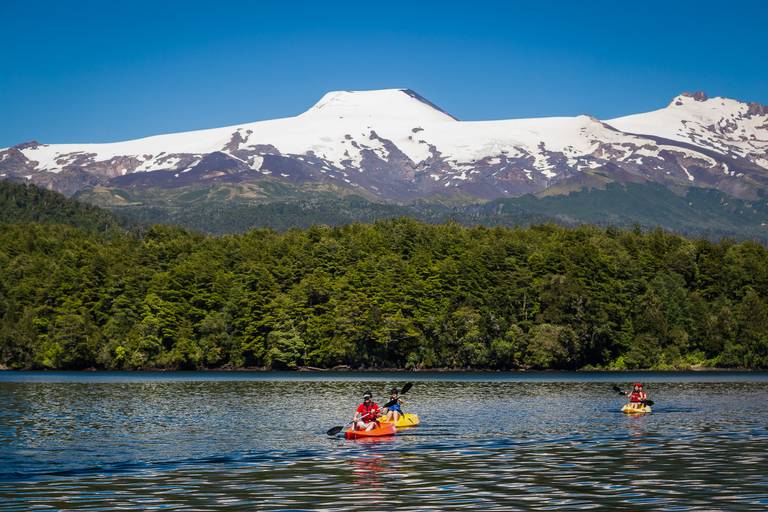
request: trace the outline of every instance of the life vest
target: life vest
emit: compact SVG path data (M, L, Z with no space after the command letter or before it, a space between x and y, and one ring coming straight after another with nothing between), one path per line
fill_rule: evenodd
M362 403L358 406L357 411L361 416L362 421L366 422L370 422L375 420L378 415L379 411L379 407L375 402L371 401L370 405L366 406L366 404Z

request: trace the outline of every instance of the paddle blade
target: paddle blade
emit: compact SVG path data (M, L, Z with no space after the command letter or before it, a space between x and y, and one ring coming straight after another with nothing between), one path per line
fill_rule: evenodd
M341 432L343 428L343 426L335 426L327 431L327 435L330 436L334 436Z
M611 388L615 391L621 393L621 389L617 386L615 385Z
M413 384L414 383L410 382L404 385L400 393L401 395L406 393L412 388Z
M645 399L644 404L649 406L653 406L655 402L652 400L646 400Z

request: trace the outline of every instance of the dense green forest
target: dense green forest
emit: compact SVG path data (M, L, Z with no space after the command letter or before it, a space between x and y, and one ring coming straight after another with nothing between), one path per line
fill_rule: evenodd
M265 228L219 238L165 226L131 232L115 229L106 234L87 223L82 227L37 222L0 223L0 363L12 368L199 368L333 366L429 368L680 368L699 365L768 368L768 252L760 243L694 240L657 230L647 232L585 226L576 228L542 225L525 228L466 227L453 223L433 225L403 218L367 224L289 230L281 234Z
M54 223L63 223L88 230L106 232L117 228L121 224L116 217L104 209L77 201L66 197L58 193L37 186L16 183L5 180L0 180L0 223L29 222Z
M551 219L563 225L574 226L583 223L630 228L638 224L647 228L656 226L689 236L718 240L724 237L733 237L739 239L753 239L768 243L768 202L765 197L751 201L735 198L717 190L693 187L675 193L661 184L651 183L610 183L603 189L587 189L572 192L566 195L551 195L543 197L528 195L516 198L500 199L463 208L465 214L472 214L476 220L486 225L511 225L523 215L533 219L540 218Z

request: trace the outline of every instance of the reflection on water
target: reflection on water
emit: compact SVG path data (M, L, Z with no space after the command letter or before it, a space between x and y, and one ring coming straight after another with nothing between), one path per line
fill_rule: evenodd
M374 453L365 455L358 457L352 458L352 469L354 477L354 483L362 489L373 489L379 491L387 483L381 479L386 476L385 472L387 467L386 458L381 454ZM380 441L368 438L363 441L368 443Z
M363 380L329 378L308 380L188 378L173 379L166 375L125 382L72 377L61 382L0 382L0 510L29 510L35 508L98 510L175 508L180 510L329 509L379 510L389 508L536 510L604 507L629 510L758 509L768 507L768 414L761 405L768 390L765 374L752 374L725 382L700 382L701 378L655 380L649 391L656 404L652 415L628 416L619 412L623 399L612 392L605 378L573 373L562 380L492 378L415 380L413 374ZM371 388L383 402L389 386L414 379L407 406L422 417L422 425L389 438L349 441L325 436L324 431L349 419L363 390Z

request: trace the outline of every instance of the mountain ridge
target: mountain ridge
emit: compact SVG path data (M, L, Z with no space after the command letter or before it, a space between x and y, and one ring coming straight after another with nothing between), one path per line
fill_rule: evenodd
M298 116L100 144L42 144L32 141L0 150L0 178L25 181L71 195L96 186L168 188L193 184L204 188L218 182L241 183L275 180L294 185L330 184L379 201L402 203L438 195L468 197L481 201L538 193L570 183L588 182L597 172L611 182L654 182L669 186L689 186L717 189L742 199L756 200L768 185L768 107L694 92L678 95L663 109L601 121L588 115L483 121L460 121L411 89L387 89L370 91L334 91L325 94L317 103Z

